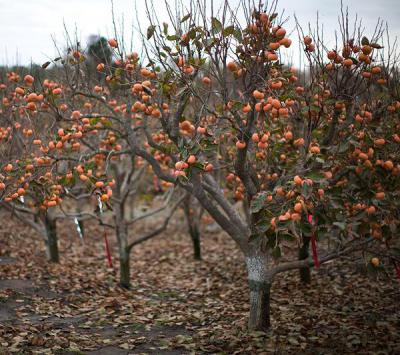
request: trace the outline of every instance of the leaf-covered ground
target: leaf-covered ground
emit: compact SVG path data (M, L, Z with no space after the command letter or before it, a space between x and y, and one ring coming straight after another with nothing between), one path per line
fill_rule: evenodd
M344 354L400 354L400 284L396 281L372 279L365 274L358 263L347 261L335 261L313 272L312 284L305 286L301 285L296 272L282 275L275 280L272 293L272 329L268 334L247 332L248 293L242 257L228 237L220 233L203 235L203 262L193 262L190 239L177 219L167 233L136 248L132 255L132 289L128 291L117 287L116 270L108 268L105 258L102 229L94 224L89 226L84 246L80 241L72 224L67 222L59 228L61 240L61 264L46 263L43 243L38 236L3 214L0 230L0 353L41 354L220 354ZM114 237L109 235L115 264L117 252Z

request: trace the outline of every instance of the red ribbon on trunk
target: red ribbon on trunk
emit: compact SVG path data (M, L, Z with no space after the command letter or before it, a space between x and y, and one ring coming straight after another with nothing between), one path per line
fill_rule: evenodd
M109 245L106 231L104 231L104 237L105 247L106 255L109 267L112 268L113 268L113 266L111 254Z
M318 257L317 248L316 235L316 231L314 227L313 228L313 229L311 237L311 246L313 259L315 267L318 268L320 265ZM308 214L308 221L312 226L313 224L313 216L310 214Z

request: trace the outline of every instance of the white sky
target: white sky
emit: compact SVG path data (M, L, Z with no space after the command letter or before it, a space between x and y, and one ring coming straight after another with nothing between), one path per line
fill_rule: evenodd
M111 6L111 0L0 0L0 65L28 64L32 62L41 64L56 55L52 38L52 35L63 48L65 43L63 21L71 33L75 33L75 26L81 42L85 43L90 34L100 34L108 37L112 37ZM302 25L306 26L308 22L315 23L316 13L319 11L321 21L324 25L327 36L332 40L333 36L328 36L328 32L332 33L337 27L337 19L340 9L340 0L279 0L279 8L285 8L285 14L291 17L291 22L285 27L289 30L294 28L293 16L295 12ZM357 13L363 20L367 35L372 31L379 17L387 21L391 32L395 36L400 37L400 0L344 0L344 5L349 7L352 17ZM130 36L130 25L135 15L135 0L114 0L115 13L118 19L125 18L125 30ZM157 5L157 14L161 22L168 17L162 4L164 0L154 0ZM136 0L140 20L145 18L144 11L144 0ZM231 0L233 5L239 0ZM144 19L142 26L147 27ZM218 0L213 0L218 4Z

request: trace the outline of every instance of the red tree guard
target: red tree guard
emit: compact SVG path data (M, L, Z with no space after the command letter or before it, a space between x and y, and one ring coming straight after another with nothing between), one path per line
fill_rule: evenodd
M105 230L104 233L104 237L105 247L106 255L109 267L112 268L113 266L111 254L108 241L107 234Z
M318 258L317 248L316 237L316 232L314 226L313 229L311 237L311 246L313 259L315 267L318 268L320 265ZM308 214L308 220L311 225L313 225L313 216L310 214Z

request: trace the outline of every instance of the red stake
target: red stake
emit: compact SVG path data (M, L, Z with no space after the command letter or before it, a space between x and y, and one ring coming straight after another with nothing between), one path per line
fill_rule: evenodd
M104 236L105 248L108 264L110 268L113 268L113 266L111 254L108 241L107 234L105 230L104 232Z

